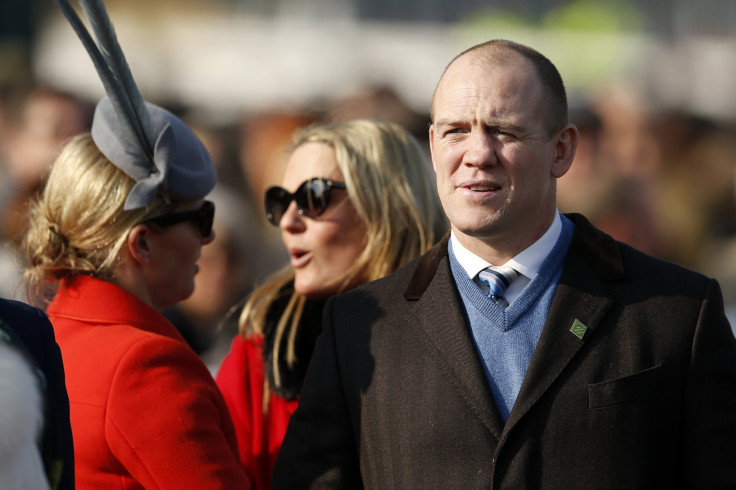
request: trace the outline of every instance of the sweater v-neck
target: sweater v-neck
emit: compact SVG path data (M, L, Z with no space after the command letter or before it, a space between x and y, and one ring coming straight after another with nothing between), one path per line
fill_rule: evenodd
M563 216L562 221L563 226L557 241L543 262L537 275L531 279L529 283L515 300L504 309L493 300L469 277L454 255L451 242L448 242L449 253L452 272L458 288L469 306L473 307L483 317L487 319L495 326L503 331L507 331L514 327L527 310L535 305L547 289L550 281L554 280L562 265L572 238L574 224Z

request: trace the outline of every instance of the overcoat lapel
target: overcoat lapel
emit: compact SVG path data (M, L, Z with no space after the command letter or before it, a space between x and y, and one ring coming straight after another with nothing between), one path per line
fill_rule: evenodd
M417 302L416 307L419 325L436 360L447 374L451 382L476 415L495 437L499 440L503 429L503 423L494 404L491 392L480 362L461 307L461 301L458 295L450 269L447 254L447 237L421 261L404 295L405 299Z
M612 300L606 297L601 284L589 271L578 255L574 255L568 258L566 269L555 294L546 322L518 395L507 422L507 431L538 401L586 342L595 335L595 329L612 304ZM574 324L587 326L580 338L571 331Z
M585 343L595 336L597 326L614 303L605 286L605 282L622 278L624 274L617 246L611 238L595 229L581 216L573 215L569 216L576 225L575 234L564 267L562 276L551 305L546 322L519 393L506 425L506 433L523 417L551 386ZM572 332L574 324L577 328L577 334ZM584 326L581 332L580 325Z
M406 300L417 301L419 325L432 347L437 359L447 370L462 396L493 435L500 440L545 393L586 342L595 335L595 330L613 303L605 285L609 281L624 278L624 271L617 245L611 237L597 230L581 215L567 215L575 224L575 231L560 281L538 344L516 401L505 427L499 415L462 310L461 303L450 269L447 254L448 235L422 258L404 294ZM570 331L576 320L587 328L581 338Z

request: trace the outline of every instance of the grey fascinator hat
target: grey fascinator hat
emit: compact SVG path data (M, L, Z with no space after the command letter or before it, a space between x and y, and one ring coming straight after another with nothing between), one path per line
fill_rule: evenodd
M165 109L144 101L136 85L119 44L103 3L99 0L79 0L80 4L94 35L94 40L67 0L54 0L79 37L91 58L108 95L97 104L91 130L93 140L103 155L136 182L126 199L123 210L132 210L150 205L158 194L169 200L192 200L202 198L214 188L216 180L214 165L202 142L185 123Z

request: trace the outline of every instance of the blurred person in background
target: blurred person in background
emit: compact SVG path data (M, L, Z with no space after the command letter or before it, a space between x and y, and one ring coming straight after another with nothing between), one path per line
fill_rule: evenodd
M297 131L289 152L281 186L266 190L265 204L268 220L279 228L292 263L250 296L240 317L240 333L218 372L217 380L233 416L243 463L256 488L270 489L270 476L289 418L297 406L302 383L321 326L322 308L328 298L385 275L416 257L428 249L445 229L444 215L433 187L431 169L419 145L402 127L392 123L356 120L310 127Z
M17 114L11 115L3 145L0 149L0 161L4 166L4 175L0 196L2 200L2 233L4 238L19 241L25 226L25 213L30 196L39 191L53 161L64 143L72 136L89 131L93 109L88 104L69 93L47 86L37 86L28 91L22 98Z
M217 208L213 228L218 239L203 249L199 261L199 271L195 278L195 289L191 296L174 306L164 309L163 314L180 332L187 342L214 374L222 361L227 353L233 338L237 333L237 316L230 313L231 307L249 292L252 282L252 267L262 255L258 241L259 234L253 232L259 221L250 211L250 206L228 189L219 183L208 197Z
M722 240L733 237L736 230L736 202L734 193L736 181L736 143L733 130L720 127L711 121L683 111L661 111L654 120L660 153L660 162L652 179L654 216L658 233L666 246L662 248L662 257L687 267L706 273L712 273L721 278L720 266L713 267L714 245Z
M612 82L598 88L590 102L592 111L600 121L596 132L595 175L589 174L591 184L580 182L577 190L572 188L582 169L576 168L579 163L583 163L589 134L587 128L583 126L580 149L583 153L583 159L579 159L576 151L575 161L569 172L559 180L561 209L578 211L588 217L595 226L619 240L650 254L662 257L666 249L655 211L656 203L655 181L660 167L661 153L656 136L651 102L638 88L627 83ZM577 202L563 208L563 203L579 192L580 187L586 188L590 198L588 203Z
M217 210L213 226L217 240L203 249L199 262L200 270L195 279L195 289L190 297L176 305L164 309L163 314L177 329L214 375L229 348L232 339L237 333L237 319L233 306L251 290L254 282L277 269L282 263L275 264L272 251L263 240L261 213L256 215L245 184L239 157L240 146L238 125L216 123L203 114L180 105L177 114L183 114L182 118L202 142L211 157L216 170L217 182L213 191L208 197L215 205Z
M274 182L278 182L282 170L281 163L284 147L289 144L295 131L306 126L320 122L319 116L306 110L295 110L291 111L278 109L253 112L245 114L241 122L239 130L239 162L245 184L245 197L251 201L255 209L263 211L262 196L268 186Z
M716 278L721 286L732 326L736 329L733 312L736 299L736 264L733 241L736 227L736 146L733 127L684 109L651 107L651 100L630 84L609 83L597 89L586 108L571 111L571 119L581 131L572 169L558 181L558 203L560 210L581 212L597 227L616 239L649 253Z
M407 130L424 148L427 141L427 134L426 129L429 117L414 111L391 85L366 85L351 92L335 98L328 103L325 118L326 122L335 122L356 119L375 119L392 122L398 124Z
M92 105L67 92L48 86L38 85L21 94L9 95L7 102L8 120L0 145L0 267L4 273L0 281L0 294L8 297L17 296L20 292L17 287L22 273L22 260L18 247L27 224L27 211L30 201L40 190L48 174L51 164L65 142L74 135L89 131L92 114Z

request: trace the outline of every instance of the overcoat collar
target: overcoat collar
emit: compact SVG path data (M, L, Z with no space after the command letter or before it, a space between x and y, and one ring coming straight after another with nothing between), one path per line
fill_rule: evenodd
M624 270L617 244L611 237L593 227L582 215L567 215L576 226L559 285L551 305L547 320L515 404L505 426L499 416L468 328L457 328L466 323L457 289L452 278L447 258L449 233L434 247L421 258L404 294L406 300L424 303L418 310L422 327L434 346L440 361L450 369L462 395L493 435L500 441L546 391L588 339L594 335L595 329L613 302L604 283L624 278ZM581 339L570 331L576 320L587 328Z
M624 271L616 242L613 238L597 229L582 215L573 213L564 215L575 224L575 231L570 250L576 250L592 268L592 272L604 281L622 278ZM420 298L434 277L436 271L441 259L448 255L448 243L450 236L449 230L442 239L421 258L413 275L404 293L404 298L408 300L415 300Z

